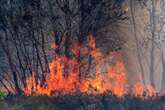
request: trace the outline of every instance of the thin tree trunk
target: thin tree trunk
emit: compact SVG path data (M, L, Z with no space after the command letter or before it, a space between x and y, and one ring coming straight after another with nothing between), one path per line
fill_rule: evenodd
M161 85L161 91L164 92L165 92L165 61L163 51L161 51L161 55L162 69L162 78L161 82L162 80Z
M23 83L24 88L26 88L26 79L25 70L22 63L20 52L17 45L16 40L14 37L14 34L10 31L13 42L16 50L17 55L16 53L17 57L17 58L19 62L20 70L22 74L21 75L23 74L23 77L21 78ZM17 32L18 31L15 31L17 39L18 37L19 39L19 36Z
M72 39L71 36L72 38L71 31L71 16L69 12L69 8L70 10L69 5L69 0L65 0L65 7L64 8L68 9L65 13L65 19L67 34L65 44L65 55L68 57L70 57L70 51L71 39Z
M10 91L6 85L3 81L3 80L0 79L0 82L7 91L9 94L10 92Z
M150 82L152 87L155 88L156 84L155 86L154 77L154 69L155 59L154 55L155 49L154 45L155 33L155 24L156 26L155 21L155 13L156 9L155 4L156 6L155 0L152 0L151 3L152 3L152 7L150 15L151 23L151 27L152 25L151 30L152 31L151 34L152 34L151 37L152 37L151 40L151 46L150 61L150 81L152 82Z
M137 34L136 23L134 13L135 12L134 5L134 1L132 0L130 0L130 5L131 9L130 7L131 13L131 15L133 27L133 31L136 45L137 56L139 63L141 75L142 80L141 78L143 85L144 83L144 87L146 85L145 82L144 68L143 67L142 60L140 52L140 48L138 42Z
M16 94L20 94L21 93L21 89L20 89L18 81L18 77L13 63L12 62L11 54L9 48L8 39L9 41L8 37L7 32L8 31L4 30L6 39L6 43L5 41L6 45L5 46L3 42L0 38L0 45L4 51L7 57L7 58L11 72L12 72L13 79L15 87L15 90Z

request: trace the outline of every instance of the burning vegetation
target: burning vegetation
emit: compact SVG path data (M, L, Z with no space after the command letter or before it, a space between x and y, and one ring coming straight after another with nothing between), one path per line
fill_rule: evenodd
M145 0L5 0L0 0L0 110L29 110L53 110L109 110L164 110L165 95L162 92L165 87L165 63L163 49L156 40L163 28L164 24L160 24L160 31L157 27L156 13L159 0L153 0L149 1ZM157 86L154 77L159 66L155 57L158 49L161 53L162 73L162 91L158 92ZM136 16L141 15L141 11L145 11L145 16L140 18ZM144 20L144 24L139 20Z
M92 60L92 70L85 71L88 72L92 72L90 73L86 73L92 76L81 77L80 68L86 65L87 65L88 62L80 61L76 58L79 56L79 52L81 52L81 47L77 46L77 45L79 44L74 44L75 46L73 46L72 51L75 57L74 57L70 59L65 56L55 55L54 56L54 57L49 65L50 69L50 75L49 73L46 77L46 81L41 84L35 80L34 73L33 73L32 77L28 78L27 81L27 86L24 90L25 95L29 96L30 95L42 95L53 96L64 95L73 94L77 92L85 93L90 94L102 94L105 92L113 93L118 96L122 96L126 94L128 91L127 84L126 71L124 65L124 64L121 58L119 60L118 58L116 62L109 62L107 61L112 57L119 56L119 54L114 52L107 54L109 55L103 56L99 48L96 48L95 40L91 35L89 38L89 42L88 47L85 48L86 52L83 51L85 55L90 56ZM104 67L104 71L102 70L103 65L108 67ZM108 62L110 64L107 65L104 64Z
M43 82L39 82L35 79L35 75L34 71L31 77L30 77L26 80L27 86L23 91L26 96L45 96L43 95L50 96L57 96L72 95L78 92L82 93L91 94L102 94L107 92L110 95L114 94L115 95L119 97L121 97L131 92L131 88L129 86L127 82L127 72L123 61L120 53L118 52L111 52L110 51L108 55L103 55L99 48L96 48L96 43L94 37L93 38L91 34L89 37L89 42L87 47L85 47L86 52L82 51L86 56L90 56L92 60L92 71L91 69L85 72L92 72L87 74L92 76L81 77L81 68L85 69L88 62L81 61L78 59L81 51L81 47L80 44L75 44L72 48L72 53L73 53L75 57L71 58L67 58L66 56L61 56L57 54L54 57L49 65L50 71L49 75L48 73L46 78ZM154 90L151 86L147 86L147 90L143 90L145 89L141 83L137 83L132 91L135 96L143 97L145 91L145 96L150 97L154 96ZM116 61L112 61L115 59L112 57L116 57ZM57 46L53 46L55 50Z

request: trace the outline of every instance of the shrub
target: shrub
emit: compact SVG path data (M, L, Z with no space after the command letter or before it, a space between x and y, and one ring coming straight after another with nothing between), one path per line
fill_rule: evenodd
M1 92L0 90L0 101L3 101L4 99L7 95L5 92Z

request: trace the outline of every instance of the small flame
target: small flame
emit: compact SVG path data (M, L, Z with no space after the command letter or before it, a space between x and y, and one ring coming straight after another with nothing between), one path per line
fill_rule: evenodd
M147 93L148 97L153 97L155 95L155 91L153 87L150 85L148 85L147 88Z
M153 97L155 94L155 90L154 89L151 85L147 85L146 90L146 92L144 86L140 83L139 82L135 84L134 88L134 92L135 96L143 98L148 97Z
M49 46L53 49L59 48L57 47L59 46L55 43L53 43Z
M137 82L134 86L134 92L135 96L141 97L142 95L143 97L144 89L142 84L138 82L138 84Z

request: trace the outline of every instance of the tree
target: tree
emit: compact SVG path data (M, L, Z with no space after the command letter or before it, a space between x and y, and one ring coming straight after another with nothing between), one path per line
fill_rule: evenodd
M117 1L115 0L77 0L46 0L48 1L40 0L6 0L8 1L2 0L0 3L0 10L1 14L0 23L0 48L3 52L5 60L6 68L8 70L2 72L3 79L0 82L6 89L10 88L14 85L15 92L20 94L27 85L26 79L34 74L35 78L35 82L43 86L46 78L49 73L49 61L53 56L49 55L48 52L52 51L56 54L65 55L70 58L74 57L71 51L71 45L75 42L81 43L83 46L87 41L87 35L90 33L94 34L95 33L106 26L121 21L126 20L127 18L122 8L122 4L124 0ZM123 41L119 38L114 36L113 40L110 40L111 44L111 50L114 51L124 44L119 41ZM9 84L6 85L4 82L7 73L9 74L9 78L11 85ZM59 46L53 50L49 48L52 43L54 43ZM77 60L81 61L81 51L79 56L78 56ZM91 60L89 55L89 69Z

